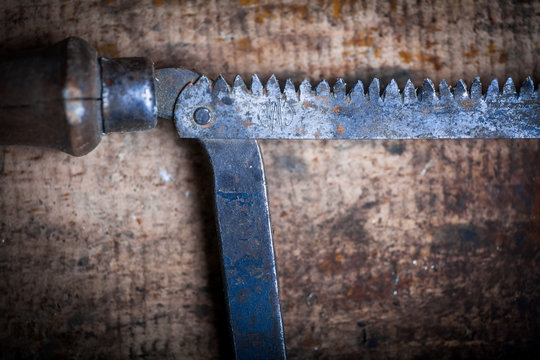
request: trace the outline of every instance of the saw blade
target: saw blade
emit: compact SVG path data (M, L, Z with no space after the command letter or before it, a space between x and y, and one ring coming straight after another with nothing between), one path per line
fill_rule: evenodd
M240 76L236 76L232 88L221 75L214 83L204 76L183 88L176 102L174 116L179 136L187 138L239 139L446 139L469 138L540 138L540 89L535 90L531 79L527 78L518 92L511 77L506 81L501 92L497 79L491 82L486 93L482 93L482 85L479 78L475 79L469 89L462 79L452 88L443 80L436 91L433 82L427 78L419 89L409 80L401 91L395 81L391 80L382 93L379 80L375 78L366 90L359 80L348 93L344 81L340 78L331 89L327 81L321 81L314 90L309 81L305 80L296 88L289 78L282 88L273 74L263 86L257 75L253 75L249 90Z

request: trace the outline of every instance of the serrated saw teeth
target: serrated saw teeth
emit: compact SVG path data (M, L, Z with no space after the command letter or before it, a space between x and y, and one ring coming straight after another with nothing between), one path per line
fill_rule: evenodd
M333 94L336 99L342 100L346 98L346 84L344 80L340 78L339 78L335 84L333 88Z
M248 91L247 87L244 82L242 78L238 75L237 75L234 80L233 85L233 91L247 93Z
M265 88L267 96L277 97L275 98L281 97L281 92L280 88L279 83L276 77L272 74L270 78L268 80Z
M268 80L264 87L257 75L253 75L249 90L242 78L238 75L234 78L232 88L221 75L213 82L205 76L201 76L193 85L200 88L207 88L215 94L224 93L235 93L240 92L258 97L263 96L270 96L276 98L283 98L289 101L301 101L315 97L326 97L350 103L358 104L367 101L373 104L412 104L416 102L422 102L431 103L439 101L462 101L470 99L480 101L495 101L499 99L515 100L520 99L525 100L540 95L540 90L535 91L532 79L528 76L523 83L518 94L512 78L508 78L500 92L497 79L492 80L485 94L482 91L482 84L478 76L472 83L469 91L465 82L461 78L453 89L443 79L440 83L437 92L434 84L430 79L426 79L420 88L416 89L411 80L407 80L403 90L399 89L397 82L393 79L389 82L381 97L381 89L380 82L376 77L371 81L366 94L362 81L357 81L354 87L347 93L346 84L340 77L332 88L327 81L323 80L318 84L315 90L307 79L303 80L297 89L291 79L287 79L282 92L277 78L273 74Z
M373 104L378 104L380 101L380 83L378 79L374 78L370 84L368 91L370 102Z
M520 99L529 99L533 97L534 93L534 85L531 78L527 77L520 89Z
M461 78L456 85L453 92L455 101L456 100L466 100L469 98L467 90L467 87L465 83Z
M326 80L322 80L317 86L316 88L316 92L317 96L322 97L329 97L330 95L330 87L327 81Z
M402 102L401 97L399 90L399 88L395 80L393 78L387 86L384 92L384 99L385 103L389 104L393 104L396 105L401 103Z
M451 94L450 88L444 79L443 79L439 85L439 95L441 100L444 101L449 101L454 98L453 97L452 92Z
M508 98L517 96L516 95L516 89L512 78L508 78L503 88L503 93L502 91L503 96L507 97Z
M259 78L255 73L252 78L251 87L251 94L258 97L263 96L263 87L261 82Z
M403 100L404 104L411 104L417 102L417 99L416 90L411 80L409 78L406 83L403 93Z
M496 101L499 95L499 87L498 80L496 79L494 79L490 84L487 90L486 96L486 100L492 101Z
M284 91L285 98L288 100L298 100L297 93L294 85L291 79L290 78L286 80Z
M349 95L351 103L358 105L360 105L365 102L364 87L362 81L358 80Z
M482 85L479 77L476 77L471 86L471 90L470 95L472 100L479 100L483 98L482 93Z
M433 83L430 79L426 79L424 82L423 86L421 87L419 97L419 101L427 102L432 103L437 101L438 100Z
M219 76L215 83L214 84L213 88L213 92L217 94L222 93L229 93L231 89L227 82L223 77L224 76L220 75Z
M235 78L231 88L221 75L214 83L203 76L193 84L185 87L179 95L175 107L174 117L180 137L234 139L397 139L420 138L434 139L449 138L540 138L540 91L536 91L531 79L527 77L518 94L512 79L508 79L501 91L497 80L492 81L483 95L480 79L476 77L469 90L463 80L459 80L453 89L443 79L437 88L430 79L426 79L420 88L416 88L409 79L401 91L394 79L389 82L381 95L381 83L376 77L366 90L360 80L347 93L345 80L338 79L332 88L324 79L314 89L311 83L304 79L297 89L290 79L286 80L282 89L277 79L273 74L263 86L258 76L254 75L249 89L239 75ZM203 125L195 120L195 112L203 106L211 113L212 121Z

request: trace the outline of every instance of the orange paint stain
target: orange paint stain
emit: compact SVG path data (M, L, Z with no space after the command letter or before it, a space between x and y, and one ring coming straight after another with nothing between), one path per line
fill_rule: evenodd
M498 55L498 60L497 58L498 63L505 63L507 60L507 52L503 49L498 49L496 45L491 44L487 46L488 51L487 54L495 57L496 56Z
M244 38L233 42L233 43L239 51L249 51L252 49L251 44L251 40L248 38Z
M107 45L98 46L100 45L96 46L95 47L100 56L109 57L119 57L120 55L118 50L116 44L105 44Z
M400 57L401 61L405 63L406 64L410 64L412 60L412 55L409 53L405 51L399 51L398 56Z
M345 133L345 129L342 125L338 125L337 130L337 134L341 134Z
M367 47L372 46L375 40L373 37L369 36L369 33L365 32L366 31L356 32L355 34L351 39L343 41L342 45L344 46L348 46Z
M323 261L317 264L316 266L318 270L327 274L339 274L343 273L343 263L345 258L343 254L328 254Z
M498 61L500 64L505 63L507 60L507 54L505 50L500 50L499 53L500 53Z
M440 70L442 67L441 61L441 57L437 55L433 54L428 54L420 53L419 52L418 57L421 61L428 62L432 64L435 70Z
M427 49L429 49L435 45L437 45L440 43L436 41L433 42L428 40L427 42L426 40L425 47Z
M237 0L240 5L244 6L253 5L259 3L259 0Z
M493 54L497 52L497 47L495 45L491 44L489 45L488 46L488 52L489 54Z
M392 0L390 1L391 7L391 12L396 13L397 11L397 0Z
M342 12L342 1L340 0L332 0L333 14L333 18L337 19L341 18Z
M260 24L264 23L265 19L272 18L270 19L274 19L277 17L269 11L265 9L264 8L255 18L255 22L259 24Z
M479 51L478 50L475 45L476 44L470 44L470 51L462 53L466 57L472 58L476 57Z

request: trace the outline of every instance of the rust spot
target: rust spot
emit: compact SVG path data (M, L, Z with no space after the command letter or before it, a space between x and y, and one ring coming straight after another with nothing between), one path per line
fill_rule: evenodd
M306 99L303 103L303 105L305 108L309 108L309 107L313 108L317 108L317 106L311 102L307 100Z
M337 19L341 18L342 12L342 5L343 5L341 0L332 0L333 14L333 18Z
M247 127L250 126L254 125L253 124L252 122L244 121L242 124Z
M372 46L374 42L374 38L370 36L368 32L364 31L362 31L355 33L355 35L350 39L342 42L343 46L350 46L367 47Z
M473 100L462 100L464 101L460 101L460 102L466 110L473 110L475 106L475 104L471 101Z
M374 47L374 56L377 58L381 57L380 56L380 52L381 52L379 47L375 46Z
M345 129L342 125L338 125L337 130L337 134L341 134L345 133Z
M316 157L311 160L314 162L318 162L318 157Z
M237 0L240 5L244 6L253 5L259 3L259 0Z
M33 160L34 161L38 160L42 158L42 155L37 155L39 156L30 157L29 160Z
M463 53L464 56L467 57L471 58L476 57L479 51L478 50L475 45L476 44L470 44L470 51L466 52Z
M489 45L488 46L488 52L489 54L493 54L497 52L497 47L495 45L491 44Z
M165 1L163 0L154 0L154 6L158 7L164 5Z
M224 40L224 39L220 37L216 37L212 39L217 43L223 42Z
M252 49L251 46L251 40L248 38L244 38L233 42L233 43L239 51L249 51Z
M398 54L402 62L407 63L405 64L410 64L412 60L412 55L409 53L405 51L399 51L399 53Z
M318 98L324 102L324 103L328 103L329 102L329 98L326 96L319 96Z
M136 218L136 222L140 225L141 225L142 221L140 218Z
M71 176L73 177L80 176L84 175L85 172L83 171L76 173Z
M341 106L337 105L334 105L334 106L331 111L333 113L339 114L341 111Z
M280 214L280 217L284 217L288 216L288 213L286 211L282 211Z

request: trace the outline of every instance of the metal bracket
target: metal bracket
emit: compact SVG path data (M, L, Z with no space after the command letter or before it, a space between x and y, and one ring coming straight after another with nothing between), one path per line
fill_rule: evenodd
M233 346L236 359L286 359L282 321L278 293L278 286L263 164L259 146L255 140L201 140L210 160L214 174L214 190L217 225L219 236L223 279Z

